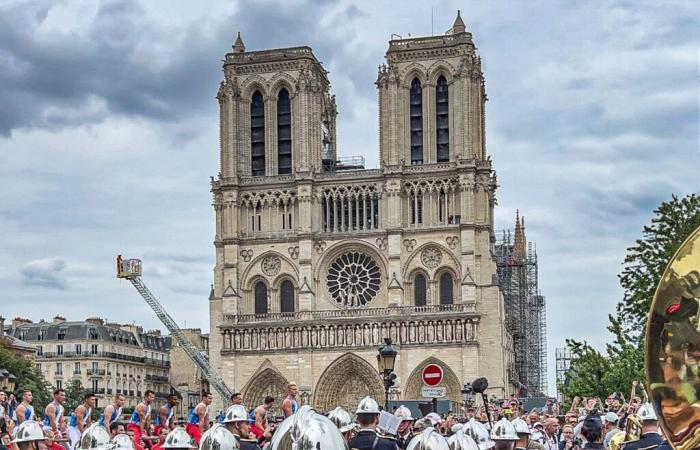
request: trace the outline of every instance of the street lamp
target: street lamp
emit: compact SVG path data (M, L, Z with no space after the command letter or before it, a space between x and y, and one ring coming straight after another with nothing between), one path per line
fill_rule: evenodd
M461 392L463 397L465 408L469 408L473 407L475 400L475 394L472 388L471 383L465 383Z
M382 375L385 391L385 410L389 411L389 391L392 386L394 386L397 376L394 372L396 358L398 351L392 344L391 338L384 338L384 344L381 345L378 350L377 360L380 374Z

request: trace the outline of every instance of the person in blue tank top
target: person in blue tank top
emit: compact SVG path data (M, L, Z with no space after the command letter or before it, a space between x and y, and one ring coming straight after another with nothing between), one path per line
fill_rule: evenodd
M176 427L173 418L174 413L180 401L180 396L176 393L172 393L167 397L167 402L159 408L158 414L154 421L155 427L155 434L159 437L161 428L167 428L170 432Z
M186 430L193 439L196 445L198 446L202 435L209 427L209 409L213 399L213 395L209 392L204 392L203 394L202 401L190 412L186 426Z
M83 431L92 425L91 413L96 401L96 396L92 393L86 393L84 396L84 403L78 406L70 417L68 428L68 435L72 447L75 448L81 438Z
M53 401L46 406L43 422L45 430L50 430L56 438L62 438L61 427L61 420L64 412L65 392L63 389L56 389L53 393Z
M33 400L33 396L31 390L24 390L22 393L22 401L16 408L12 415L12 419L19 425L26 420L35 420L35 415L33 407L31 404Z
M149 436L149 427L151 420L151 414L152 404L155 400L155 392L151 390L145 390L143 401L136 406L131 416L129 424L127 426L127 431L133 432L134 436L134 441L138 446L142 445L141 440L142 436Z
M112 423L118 420L125 402L125 396L122 394L116 394L114 403L113 403L106 406L103 411L99 418L99 425L105 427L109 431Z
M297 412L298 406L296 401L296 397L298 393L298 385L294 382L290 382L287 387L288 395L284 400L282 406L284 418L289 417Z

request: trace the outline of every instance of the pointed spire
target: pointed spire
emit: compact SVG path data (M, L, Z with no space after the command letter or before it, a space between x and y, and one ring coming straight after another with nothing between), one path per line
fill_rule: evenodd
M526 254L525 249L525 239L521 221L519 214L519 210L516 210L516 218L514 238L512 254L513 259L517 261L524 259Z
M214 288L212 283L211 285L209 297L209 300L213 300L215 297Z
M458 13L453 25L452 30L452 34L455 34L462 33L466 32L466 26L461 17L460 10L458 10Z
M241 37L240 32L238 32L237 38L233 46L233 49L234 53L244 53L245 51L245 46Z

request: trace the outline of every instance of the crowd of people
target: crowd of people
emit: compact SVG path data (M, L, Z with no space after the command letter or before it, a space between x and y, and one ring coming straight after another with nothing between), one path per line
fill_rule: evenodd
M119 393L93 424L94 394L86 393L81 404L69 413L65 411L65 391L58 389L53 392L53 400L40 411L34 409L32 391L23 390L19 404L0 391L0 450L158 450L171 449L230 450L287 449L283 442L323 439L315 445L295 448L378 450L578 450L583 449L630 450L670 449L659 431L658 418L643 389L639 397L635 392L639 385L635 381L629 402L622 394L614 393L605 400L575 397L568 411L562 412L556 399L548 400L544 408L524 409L524 404L515 397L497 402L484 401L480 406L463 407L458 411L442 415L432 412L418 419L404 404L391 411L383 411L374 399L365 396L353 412L339 407L321 414L306 406L300 408L297 403L298 386L294 383L289 383L287 395L282 401L279 421L272 413L278 400L267 396L259 406L247 409L241 392L230 397L230 406L215 417L209 415L213 397L209 392L203 393L201 400L191 411L186 419L174 417L180 399L177 394L171 394L163 405L155 405L155 394L148 390L125 421L122 416L125 398Z

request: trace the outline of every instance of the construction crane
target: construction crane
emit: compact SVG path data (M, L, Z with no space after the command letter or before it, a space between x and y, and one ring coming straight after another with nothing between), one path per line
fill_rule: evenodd
M216 392L223 397L224 402L228 401L234 392L227 386L221 376L211 367L205 354L189 341L180 328L142 281L141 277L142 273L142 262L138 259L122 259L121 255L117 255L117 278L126 279L131 282L146 302L153 310L180 346L202 372L203 376L207 379Z

